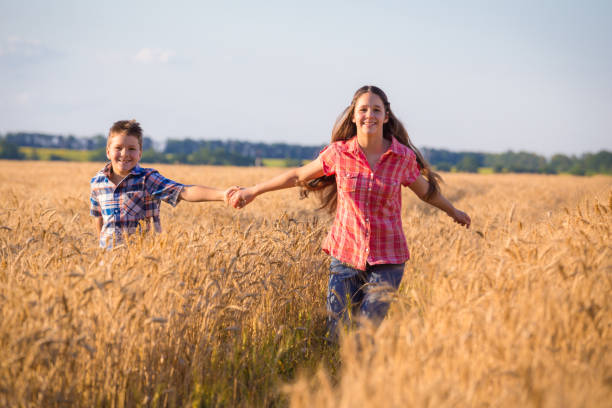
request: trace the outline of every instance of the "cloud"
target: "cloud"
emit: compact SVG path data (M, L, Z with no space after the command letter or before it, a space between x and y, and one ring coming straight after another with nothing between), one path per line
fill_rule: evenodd
M159 63L168 63L171 58L174 57L175 53L174 51L154 48L141 48L133 57L133 61L146 64Z
M9 36L0 40L0 60L4 67L17 68L22 68L26 66L37 66L39 64L54 60L64 55L61 52L50 47L42 41L35 39L27 39L17 36Z
M15 97L15 100L16 104L21 106L25 106L29 105L29 104L32 99L31 94L27 91L26 91L18 93Z
M43 45L41 41L25 39L17 36L10 36L5 39L0 41L0 57L10 56L14 56L26 58L33 58L42 57L49 52L48 48Z

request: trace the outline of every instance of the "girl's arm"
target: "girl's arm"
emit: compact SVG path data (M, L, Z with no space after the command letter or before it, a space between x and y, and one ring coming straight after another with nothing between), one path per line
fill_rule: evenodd
M224 201L227 203L233 192L239 189L236 185L225 190L197 185L187 185L189 186L184 186L179 195L180 199L191 202L214 201Z
M409 187L419 198L429 204L438 208L448 214L456 222L469 228L471 221L470 217L465 213L455 208L439 191L427 200L426 195L428 191L429 184L425 178L420 175Z
M241 208L255 199L258 195L271 191L293 187L301 183L320 177L324 175L322 162L318 156L315 160L301 167L290 170L264 182L255 185L241 190L231 196L231 204L236 208Z

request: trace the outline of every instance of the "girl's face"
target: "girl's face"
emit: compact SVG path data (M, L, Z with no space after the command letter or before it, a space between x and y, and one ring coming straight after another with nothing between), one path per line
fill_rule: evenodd
M383 125L389 120L382 100L378 95L368 92L361 95L356 102L352 120L356 125L358 134L375 135L379 133L382 137Z
M142 154L137 136L127 135L124 133L116 133L111 135L110 142L107 147L107 157L111 162L112 168L114 173L124 177L128 175L131 171L138 163Z

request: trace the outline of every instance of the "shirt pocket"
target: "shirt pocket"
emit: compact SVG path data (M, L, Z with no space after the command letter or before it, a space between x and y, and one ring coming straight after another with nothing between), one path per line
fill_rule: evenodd
M378 194L383 198L387 199L391 198L400 193L400 184L399 180L395 180L391 178L382 177L376 180L376 189Z
M133 191L125 193L122 209L122 212L127 218L132 220L137 219L143 218L145 213L145 195L143 191Z
M355 192L357 188L358 180L358 173L344 172L339 175L337 179L338 186L341 191L350 193L351 192Z

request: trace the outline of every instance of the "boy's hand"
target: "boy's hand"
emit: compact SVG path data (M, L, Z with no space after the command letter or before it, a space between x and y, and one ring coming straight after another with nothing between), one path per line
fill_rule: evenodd
M241 209L242 208L254 200L255 196L251 188L243 188L238 191L231 196L230 202L233 207L237 209Z
M470 217L465 213L457 209L454 209L449 215L452 217L455 222L459 224L468 228L470 227L471 221Z
M233 186L224 191L223 195L225 204L230 205L232 197L236 192L240 191L241 187L239 186Z

